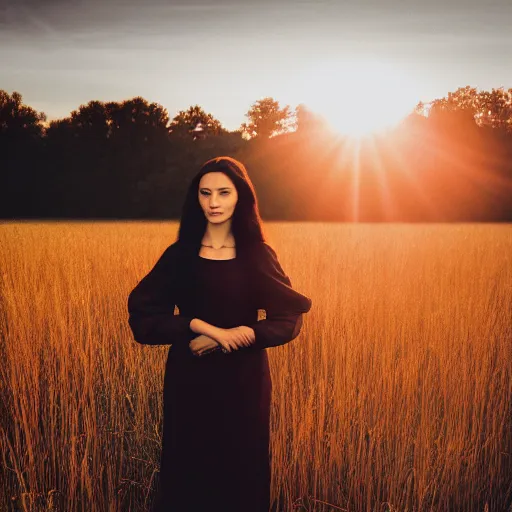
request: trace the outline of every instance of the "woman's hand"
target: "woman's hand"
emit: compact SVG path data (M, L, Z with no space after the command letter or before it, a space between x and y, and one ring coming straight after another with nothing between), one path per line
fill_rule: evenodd
M204 352L212 350L216 348L221 348L220 344L213 339L208 336L204 335L200 335L195 338L189 342L189 347L193 354L197 356L201 356Z
M226 329L221 328L217 328L213 335L214 340L220 345L222 346L223 352L230 352L242 347L251 345L254 341L254 331L252 328L245 326L240 326Z

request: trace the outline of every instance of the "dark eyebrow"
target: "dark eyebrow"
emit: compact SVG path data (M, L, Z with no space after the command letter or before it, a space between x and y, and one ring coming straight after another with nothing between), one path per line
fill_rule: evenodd
M218 188L216 189L218 190L231 190L231 187L220 187ZM209 188L205 187L201 187L201 191L203 189L207 190L211 190Z

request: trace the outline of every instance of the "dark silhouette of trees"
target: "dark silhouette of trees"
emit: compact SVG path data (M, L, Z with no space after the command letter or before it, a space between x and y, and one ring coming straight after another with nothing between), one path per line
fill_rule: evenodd
M42 133L43 129L42 122L46 120L46 114L38 112L31 107L23 104L21 94L17 92L13 92L10 96L6 91L0 90L0 133L4 142L8 137L12 142L19 139L38 138Z
M221 123L210 114L205 112L199 105L190 106L187 111L180 111L173 119L169 127L169 131L172 137L195 140L199 138L204 139L205 137L220 135L228 132L222 127Z
M46 116L23 104L20 93L0 91L0 205L2 218L178 218L189 181L205 160L220 155L231 155L245 163L257 190L262 215L269 219L336 221L437 221L512 221L512 90L494 89L490 92L465 86L429 103L420 103L388 134L359 140L335 132L324 117L301 104L292 112L271 98L265 98L254 103L246 115L249 120L234 131L225 130L220 122L197 105L178 112L170 122L166 109L139 96L120 102L91 101L71 112L68 117L46 123Z
M114 216L120 212L129 210L132 201L144 195L132 193L145 187L141 184L146 178L148 170L164 170L166 163L166 154L168 142L168 114L163 107L155 103L150 104L142 98L136 97L121 103L92 101L72 112L69 118L51 122L47 130L45 139L50 182L50 188L60 197L59 210L72 211L84 216Z
M41 137L44 131L43 123L46 119L46 115L37 111L23 103L21 94L14 92L10 95L5 91L0 90L0 216L19 215L24 211L31 211L38 194L37 187L38 157L41 150L42 142Z

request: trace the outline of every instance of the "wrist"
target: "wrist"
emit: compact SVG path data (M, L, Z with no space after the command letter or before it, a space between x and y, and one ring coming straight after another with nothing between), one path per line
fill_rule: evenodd
M198 318L193 318L190 323L189 326L191 330L199 335L204 335L209 337L213 339L218 332L219 332L219 328L202 320Z
M221 330L219 327L209 324L208 323L207 331L205 335L216 341L216 339Z

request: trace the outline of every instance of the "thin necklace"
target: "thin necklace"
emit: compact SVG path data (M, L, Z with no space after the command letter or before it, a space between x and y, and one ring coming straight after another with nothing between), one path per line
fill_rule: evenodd
M201 246L208 247L216 249L227 248L233 248L237 246L230 246L222 245L221 247L217 248L215 248L211 245L200 244L203 245Z

